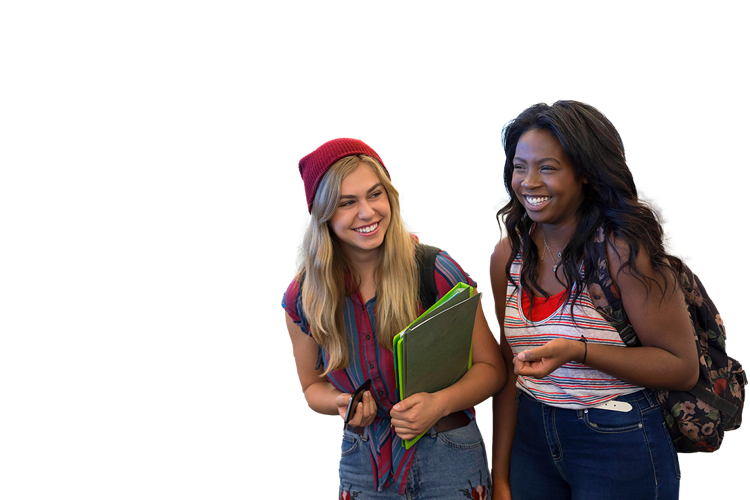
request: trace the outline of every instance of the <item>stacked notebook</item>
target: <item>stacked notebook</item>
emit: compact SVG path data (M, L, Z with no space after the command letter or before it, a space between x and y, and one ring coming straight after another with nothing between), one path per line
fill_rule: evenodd
M448 387L461 379L471 366L471 350L474 321L481 294L476 293L472 287L463 283L459 283L400 333L394 337L393 344L394 362L400 401L418 392L433 393ZM409 449L421 436L402 442Z

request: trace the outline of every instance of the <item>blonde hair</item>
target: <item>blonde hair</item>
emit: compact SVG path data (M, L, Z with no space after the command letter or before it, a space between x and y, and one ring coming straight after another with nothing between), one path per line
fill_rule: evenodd
M391 218L381 248L380 259L375 272L377 295L376 322L378 343L391 351L393 337L416 318L419 289L418 271L414 256L415 241L406 229L401 217L398 192L377 160L365 155L356 155L343 158L332 165L321 180L312 205L311 217L300 251L300 273L302 304L313 337L329 356L328 366L324 375L332 370L343 369L348 365L349 351L346 331L343 318L343 307L346 296L358 289L361 280L356 268L346 255L328 223L339 205L340 187L344 178L358 168L360 164L366 164L372 168L387 194L391 212ZM350 289L346 288L345 275L350 277Z

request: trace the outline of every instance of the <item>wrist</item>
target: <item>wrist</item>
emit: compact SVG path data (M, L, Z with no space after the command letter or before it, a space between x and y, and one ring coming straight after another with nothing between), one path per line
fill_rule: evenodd
M576 357L573 359L577 362L581 364L585 364L588 358L588 342L586 338L581 334L581 338L575 341L576 347Z
M449 404L448 398L445 393L445 389L432 394L434 403L437 408L439 408L439 418L445 417L453 412Z

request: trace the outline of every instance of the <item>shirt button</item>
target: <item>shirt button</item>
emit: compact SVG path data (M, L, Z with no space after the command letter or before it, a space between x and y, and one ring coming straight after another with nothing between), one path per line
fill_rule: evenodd
M370 335L366 335L366 339L369 340L370 339Z
M378 393L378 395L382 396L383 395L383 391L381 390L379 390Z
M369 365L370 369L374 369L374 365L372 364Z

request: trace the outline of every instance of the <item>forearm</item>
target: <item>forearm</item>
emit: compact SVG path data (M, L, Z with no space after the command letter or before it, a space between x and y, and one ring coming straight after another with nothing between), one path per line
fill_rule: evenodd
M575 360L581 362L587 348L586 365L629 383L643 387L678 390L687 390L693 387L698 378L698 366L697 359L693 359L689 356L681 357L661 348L648 346L622 348L614 346L594 344L589 342L587 346L579 345L574 346L579 353ZM574 344L582 344L581 341Z
M319 413L329 415L338 415L339 413L336 403L336 397L343 392L336 390L328 381L322 380L308 386L304 392L305 399L311 409Z
M505 371L489 363L475 363L458 382L445 389L434 393L438 400L443 416L477 405L497 392L505 382L506 376Z
M516 377L511 368L506 383L502 390L493 397L493 430L492 453L492 472L494 484L509 483L510 461L512 446L515 430L517 415L517 404L515 398L517 390L515 383Z

